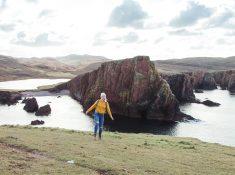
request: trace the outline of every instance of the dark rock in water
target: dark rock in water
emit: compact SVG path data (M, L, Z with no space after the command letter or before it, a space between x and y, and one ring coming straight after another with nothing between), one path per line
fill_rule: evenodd
M173 93L180 102L191 102L195 100L195 96L193 92L194 85L194 81L193 77L187 74L185 74L181 73L183 74L166 75L162 74L162 77L167 81L170 86L171 89Z
M69 90L72 97L80 102L83 106L86 109L99 98L102 91L106 93L113 112L116 117L121 116L126 117L137 118L154 119L168 121L172 121L181 120L186 117L179 109L179 103L174 94L173 94L167 81L162 78L155 69L155 65L150 61L149 57L143 56L138 56L138 57L116 61L112 61L104 63L96 70L76 77L64 85L63 86ZM54 88L61 90L60 88Z
M212 101L210 100L206 100L200 103L202 103L203 104L210 107L219 106L220 106L220 104Z
M26 101L25 105L23 109L28 112L32 112L31 113L38 111L38 104L36 98L28 98Z
M228 85L228 89L231 93L235 93L235 74L233 74L230 79Z
M28 98L25 97L22 101L21 103L26 103L28 99Z
M61 98L61 96L57 96L57 98Z
M31 121L31 125L43 125L45 122L41 120L33 120L35 121Z
M203 90L199 89L195 89L195 91L193 92L198 93L203 93Z
M36 113L34 114L37 116L49 116L47 115L51 114L51 108L49 104L46 105L41 107L40 107Z
M20 93L16 92L4 91L0 91L0 104L7 105L13 105L17 103L18 103L19 100L21 100L22 96Z

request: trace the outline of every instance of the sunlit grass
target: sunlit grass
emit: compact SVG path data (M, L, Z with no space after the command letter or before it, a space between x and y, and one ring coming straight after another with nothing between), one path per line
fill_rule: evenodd
M42 128L6 126L0 128L0 170L2 174L94 174L184 174L234 174L235 170L235 148L216 144L207 143L191 138L182 138L166 136L158 136L146 134L127 134L115 132L105 132L103 141L94 141L91 132L79 132L72 130L65 130L53 128ZM70 160L74 160L74 165L66 162Z

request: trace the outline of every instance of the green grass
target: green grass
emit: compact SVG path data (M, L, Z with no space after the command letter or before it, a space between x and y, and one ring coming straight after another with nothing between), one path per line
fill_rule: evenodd
M182 138L166 136L158 136L146 134L129 134L105 132L103 141L93 141L92 133L86 132L78 132L71 130L64 130L48 128L16 127L10 126L0 126L0 174L90 174L101 174L105 175L112 174L161 174L165 175L199 174L231 174L235 174L235 148L216 144L207 143L191 138ZM75 160L74 164L67 163L68 160Z

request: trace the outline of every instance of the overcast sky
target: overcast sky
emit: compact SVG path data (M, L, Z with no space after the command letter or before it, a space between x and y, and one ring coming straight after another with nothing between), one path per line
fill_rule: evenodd
M60 56L70 54L88 54L105 56L114 59L132 57L138 55L148 55L153 59L160 59L190 57L201 56L221 56L225 57L235 55L235 0L132 0L30 0L0 0L0 54L22 57Z

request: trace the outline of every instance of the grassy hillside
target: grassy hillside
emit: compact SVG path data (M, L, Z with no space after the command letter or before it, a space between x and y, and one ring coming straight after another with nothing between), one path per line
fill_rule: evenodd
M178 59L160 60L156 60L155 63L156 67L160 70L160 72L170 73L189 72L201 70L208 71L213 71L230 70L235 69L235 56L233 57L222 58L220 57L197 57Z
M100 174L104 175L113 174L170 174L174 175L191 174L235 174L235 148L202 142L196 139L188 138L182 138L163 136L158 136L143 134L131 134L113 133L105 132L103 141L93 141L92 133L76 132L74 131L44 128L18 127L4 126L0 126L0 168L1 174L90 174ZM68 160L75 160L74 164L67 163Z

